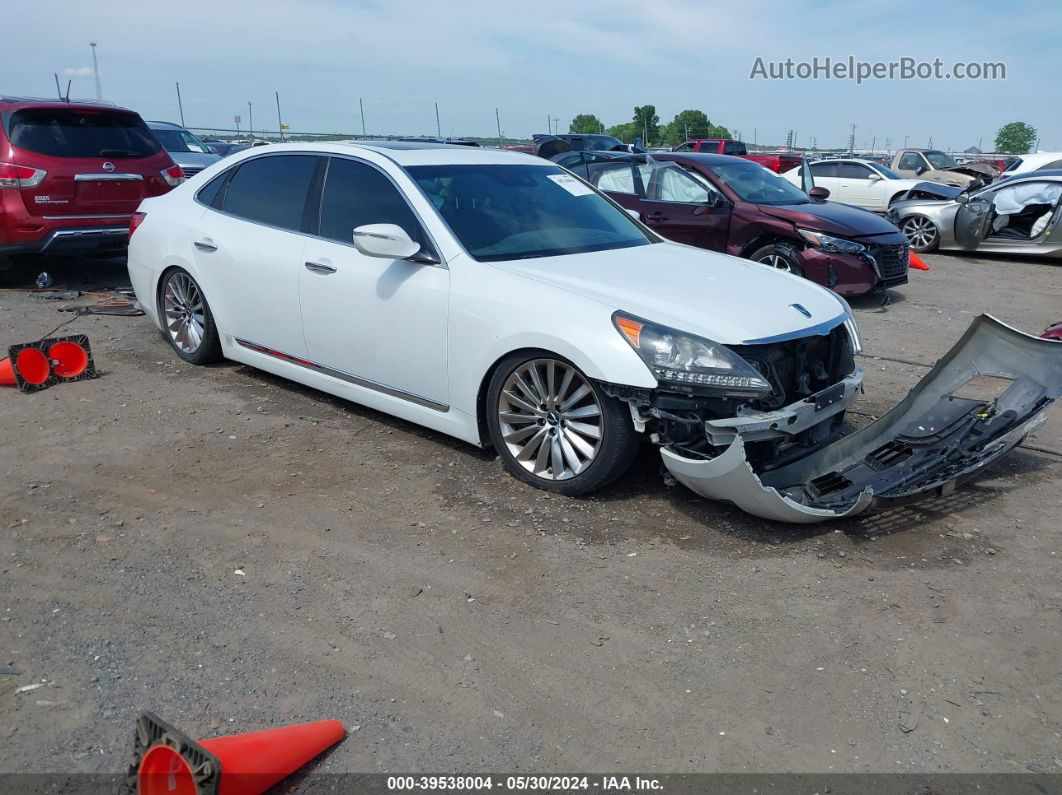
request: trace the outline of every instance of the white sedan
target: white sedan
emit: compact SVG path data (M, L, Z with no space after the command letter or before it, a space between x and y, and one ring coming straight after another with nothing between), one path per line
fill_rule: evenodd
M841 202L877 212L884 212L893 203L905 197L910 189L920 186L932 190L933 186L921 180L903 178L886 166L870 161L858 159L834 159L812 162L810 166L815 186L830 190L830 200ZM801 187L800 167L787 172L781 175L798 187ZM950 193L939 198L950 198Z
M511 474L538 488L574 496L600 488L624 474L644 437L657 445L674 477L705 496L731 501L760 516L803 523L858 512L889 490L890 474L865 467L862 452L844 477L833 477L841 462L827 446L861 387L856 322L844 301L830 291L762 264L664 241L597 190L548 161L521 154L431 143L282 144L240 153L210 167L166 195L144 201L131 224L128 267L139 302L180 358L193 364L232 359L496 451ZM791 484L757 472L789 472L794 461L803 467Z

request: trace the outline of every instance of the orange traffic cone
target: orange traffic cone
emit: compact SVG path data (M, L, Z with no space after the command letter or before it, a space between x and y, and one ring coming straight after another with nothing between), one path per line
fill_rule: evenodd
M258 795L341 740L346 731L338 720L327 720L236 735L194 741L153 714L145 712L138 718L133 763L129 768L128 789L138 795Z
M76 381L97 376L87 336L82 334L44 340L40 343L40 347L47 352L53 371L60 381Z
M8 356L0 362L0 385L17 385L21 392L30 392L46 388L56 382L48 358L42 350L33 343L10 346Z
M909 267L915 269L923 271L929 271L930 269L928 265L913 251L909 251Z

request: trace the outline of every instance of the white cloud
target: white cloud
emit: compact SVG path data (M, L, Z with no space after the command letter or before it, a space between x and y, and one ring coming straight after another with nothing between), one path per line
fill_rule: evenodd
M68 67L63 70L63 74L68 77L85 78L93 76L93 71L91 66L81 66L79 67Z

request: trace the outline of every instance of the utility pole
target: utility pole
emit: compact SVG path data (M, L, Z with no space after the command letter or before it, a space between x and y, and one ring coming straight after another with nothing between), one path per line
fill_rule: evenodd
M887 136L885 144L885 151L888 155L891 151L891 138Z
M441 128L438 103L439 102L435 102L435 112L437 128L437 137L441 139Z
M757 145L757 130L754 126L754 146Z
M249 116L248 123L248 132L249 138L253 141L254 137L253 132L253 117L252 102L248 101L247 105L248 105Z
M932 149L933 143L933 138L931 135L927 146L928 149Z
M848 144L848 149L849 155L853 155L855 148L855 133L857 126L854 124L852 124Z
M876 135L872 136L871 153L875 152L876 150Z
M905 135L903 148L905 149L908 148L908 141L910 136L909 135Z
M179 82L176 82L176 90L179 109L179 113L182 127L186 126L185 121L183 113L183 108L180 89Z
M277 110L278 124L278 128L280 133L280 138L282 142L285 140L284 135L284 126L282 120L278 91L275 91L276 102Z
M500 123L500 116L498 108L495 109L497 131L498 133L499 144L499 148L503 147L503 141L501 128Z
M787 151L792 151L793 147L793 141L794 137L793 130L789 130L787 133L786 146Z
M361 121L363 138L367 137L366 130L363 100L359 96L359 105L361 117Z
M94 41L89 43L92 51L93 71L95 80L96 96L97 101L102 101L103 97L102 93L100 76L98 67L97 54L96 49L98 44Z

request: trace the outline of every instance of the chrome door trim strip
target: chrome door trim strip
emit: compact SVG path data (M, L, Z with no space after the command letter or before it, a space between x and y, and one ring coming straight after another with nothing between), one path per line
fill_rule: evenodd
M309 360L287 354L237 337L233 337L234 341L240 346L259 353L318 372L348 383L412 402L419 405L441 412L449 412L449 406L411 393L327 367Z

